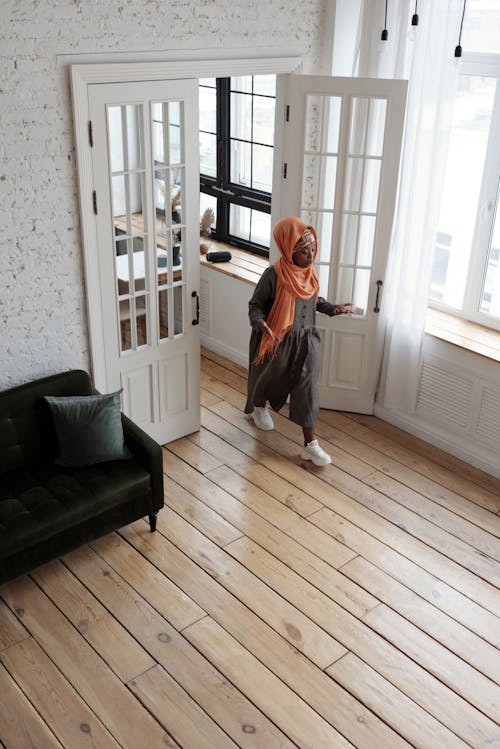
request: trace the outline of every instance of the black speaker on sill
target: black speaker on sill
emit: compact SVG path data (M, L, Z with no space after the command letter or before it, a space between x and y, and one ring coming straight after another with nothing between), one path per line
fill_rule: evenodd
M226 251L213 251L207 253L206 256L207 261L214 263L223 262L229 262L232 257L230 252Z

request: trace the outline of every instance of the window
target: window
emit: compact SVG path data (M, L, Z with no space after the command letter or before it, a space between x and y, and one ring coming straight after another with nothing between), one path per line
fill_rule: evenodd
M497 6L476 0L470 0L464 35L464 55L454 107L448 155L436 239L429 298L432 306L493 328L500 329L500 217L500 142L498 138L500 123L500 12Z
M200 207L202 216L207 208L214 211L213 235L217 239L265 255L269 254L274 131L275 97L276 78L273 74L214 79L200 79Z

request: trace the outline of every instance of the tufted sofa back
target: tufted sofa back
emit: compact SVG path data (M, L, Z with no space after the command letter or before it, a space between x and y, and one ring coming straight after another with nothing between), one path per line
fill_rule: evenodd
M50 376L0 392L0 476L25 466L54 460L58 450L57 439L49 409L43 398L43 395L62 396L91 394L93 391L89 376L84 370L73 370Z

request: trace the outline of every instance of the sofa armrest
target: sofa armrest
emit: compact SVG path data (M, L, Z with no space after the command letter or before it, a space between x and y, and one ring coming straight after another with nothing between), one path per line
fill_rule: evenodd
M122 412L121 416L125 441L134 456L149 473L151 477L152 499L152 511L155 512L163 507L164 503L163 480L163 459L161 446L126 416Z

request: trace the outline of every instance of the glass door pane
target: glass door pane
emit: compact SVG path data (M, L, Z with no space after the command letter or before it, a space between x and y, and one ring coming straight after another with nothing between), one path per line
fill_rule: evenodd
M117 299L117 310L120 334L119 349L123 353L148 344L148 324L150 289L145 271L145 259L149 251L150 237L144 222L145 175L143 117L143 107L139 103L108 106L107 113L114 243L114 253Z
M350 108L349 129L347 140L346 167L341 216L340 247L335 298L345 301L352 301L355 306L367 313L371 276L375 234L378 211L379 189L387 106L386 100L369 97L350 97L348 102Z
M380 175L387 109L386 100L372 97L334 97L315 94L307 96L304 148L304 169L302 183L301 218L316 228L319 248L318 261L322 295L342 301L353 301L366 312L368 302L379 194ZM338 175L343 177L342 187L339 194Z
M324 296L328 296L329 279L331 270L335 218L334 213L337 179L342 98L318 95L308 95L306 105L306 125L304 143L304 170L302 183L301 218L315 228L318 240L317 268L320 280L320 293Z
M152 103L153 150L155 194L155 231L157 282L157 314L160 342L185 333L185 254L183 250L185 227L183 208L185 201L185 150L183 133L184 123L184 102L172 100Z

